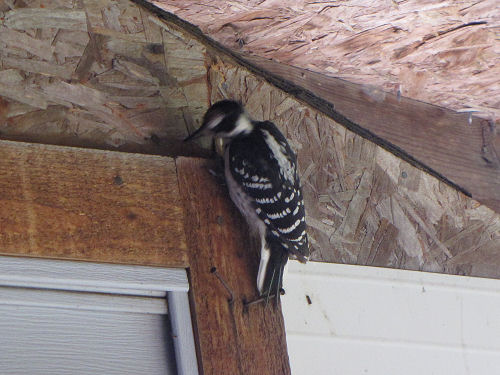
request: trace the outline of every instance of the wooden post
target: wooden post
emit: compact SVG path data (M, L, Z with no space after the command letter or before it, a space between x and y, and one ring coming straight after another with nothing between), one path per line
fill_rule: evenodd
M225 187L218 184L208 170L214 164L207 160L187 158L178 158L176 162L179 181L179 188L186 214L185 229L189 256L192 300L192 305L199 346L199 356L204 374L286 375L290 373L283 319L280 308L275 309L273 302L266 306L262 303L245 307L243 302L257 298L256 281L258 257L249 238L246 224L231 202ZM233 301L229 302L231 296L222 283L211 270L215 267L233 293Z

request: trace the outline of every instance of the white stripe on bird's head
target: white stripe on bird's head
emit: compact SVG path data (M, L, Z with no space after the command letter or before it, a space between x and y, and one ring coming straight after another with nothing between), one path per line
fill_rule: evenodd
M245 134L249 134L254 128L252 122L246 113L242 112L238 117L234 124L234 126L231 130L223 132L217 132L217 136L224 138L234 138L240 135Z
M207 130L209 130L213 131L221 122L225 117L226 115L222 113L220 113L209 120L205 125Z
M241 113L236 122L234 130L229 133L228 136L235 136L241 134L247 134L251 132L252 131L254 127L251 121L246 113L242 112L244 113Z

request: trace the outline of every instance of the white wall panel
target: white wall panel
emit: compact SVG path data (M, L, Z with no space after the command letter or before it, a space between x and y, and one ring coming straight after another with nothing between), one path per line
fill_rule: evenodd
M393 375L434 374L490 374L492 369L500 369L500 280L495 280L368 267L309 262L305 265L290 261L289 271L285 279L286 294L282 297L290 359L293 374L374 374Z

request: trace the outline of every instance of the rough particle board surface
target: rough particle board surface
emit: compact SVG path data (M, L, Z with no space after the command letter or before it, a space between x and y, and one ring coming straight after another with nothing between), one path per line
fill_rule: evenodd
M286 79L278 81L272 63L264 70L210 41L191 25L150 6L147 10L127 1L119 2L107 0L75 2L61 0L47 3L48 8L84 10L87 18L87 32L80 30L76 23L57 30L49 28L19 30L4 25L5 48L0 49L0 123L1 136L82 145L118 145L153 152L190 154L197 146L181 144L180 139L197 126L208 104L223 98L241 99L254 118L274 121L283 131L298 154L313 248L317 260L494 277L499 277L499 215L483 204L496 208L498 169L495 151L499 146L494 127L482 126L473 118L469 132L467 115L450 116L439 110L424 116L414 107L408 107L420 122L433 121L434 127L419 125L418 129L427 129L430 134L422 134L409 124L399 137L400 116L384 123L386 145L396 138L408 141L409 148L399 147L403 153L422 162L410 164L368 140L380 141L352 127L345 128L328 106L323 108L328 90L321 91L321 77L304 74L285 66ZM384 102L399 111L398 99L373 88L347 85L335 93L334 110L348 109L359 112L358 103L371 104L370 110L355 114L374 123L382 121ZM438 128L451 130L439 133L441 142L449 143L448 148L438 149L439 141L419 148L432 159L441 160L442 176L457 170L470 185L460 187L479 199L479 203L425 172L425 160L417 158L418 144L411 136L436 140ZM310 83L320 97L300 88L294 78L311 79ZM30 47L17 48L12 43L18 32ZM467 139L470 133L473 150L460 146L456 139ZM19 10L4 2L0 11L7 13ZM470 187L481 187L492 192L490 196L479 194ZM23 2L27 8L40 8L38 1ZM73 69L71 79L64 79L67 69ZM492 167L474 169L476 165L485 165L489 161ZM41 12L37 17L47 17L48 12ZM461 123L453 128L454 117ZM448 166L446 160L453 160L454 164Z
M182 144L181 139L198 126L212 96L208 68L217 57L234 56L233 65L242 64L287 92L307 102L345 126L448 182L500 213L500 194L497 186L500 182L500 137L493 122L413 101L383 91L380 86L355 84L254 57L236 55L203 35L192 25L160 10L144 0L129 1L87 0L80 2L52 1L45 4L32 0L17 4L5 3L1 10L5 16L0 29L0 137L7 139L115 149L170 155L208 155L207 142L202 149L199 143ZM470 24L445 33L436 25L438 37L428 37L419 49L428 47L439 39L473 30L488 36L496 21L494 16L485 24ZM440 16L431 7L419 10L418 18L429 13L433 17L449 17L454 7L440 6ZM358 9L353 14L367 13L368 21L385 7L381 5L372 8ZM464 14L491 14L485 8L475 5ZM266 22L258 11L250 17L235 21L237 25L257 19ZM485 55L475 56L472 61L484 57L484 64L490 64L491 47L484 47ZM414 5L406 4L399 9L391 9L391 15L407 12ZM384 30L375 29L366 40L358 33L364 44ZM309 13L301 13L305 20L320 5L308 5ZM193 4L191 11L203 15L199 4ZM477 77L494 72L493 67L472 76ZM306 23L313 34L319 23ZM32 19L37 29L28 28L27 19ZM282 30L283 23L277 22L274 30ZM320 12L332 13L332 7L327 7ZM234 13L236 1L227 10ZM293 22L285 28L302 24ZM398 29L397 38L405 31ZM494 98L494 93L483 98Z
M387 92L374 85L357 84L253 56L246 55L227 50L205 36L194 26L169 13L164 12L142 0L134 0L180 28L206 45L211 46L207 50L212 62L219 57L234 66L243 66L256 76L263 78L291 96L304 101L314 108L326 114L337 122L365 138L372 141L406 161L428 172L500 213L500 191L496 188L500 183L500 136L496 130L494 118L483 119L473 116L469 113L461 113ZM217 87L223 97L231 97L229 92L223 84ZM240 81L241 86L245 86L246 82ZM248 86L241 89L248 90Z
M272 120L282 130L297 153L304 194L314 260L342 263L369 265L499 278L500 250L500 215L436 178L404 161L368 140L352 132L325 115L286 94L243 68L218 58L210 67L211 97L212 102L229 96L245 103L248 111L258 120Z
M193 149L189 146L182 146L180 141L188 134L188 130L198 126L204 110L208 105L205 62L206 52L203 46L181 37L146 11L129 1L89 0L75 2L50 0L42 3L35 0L29 0L22 2L0 2L0 137L6 139L169 155L188 154Z
M500 42L498 35L500 12L497 0L471 0L449 1L432 0L384 1L343 0L334 2L294 0L287 1L285 6L279 1L215 0L187 1L149 0L154 4L198 26L203 32L230 49L255 55L365 85L369 89L374 87L387 92L400 93L404 96L455 110L478 111L482 118L500 120L500 87L497 82L500 71Z
M324 102L316 104L318 108L349 129L382 146L399 157L412 163L440 178L475 199L500 212L500 135L492 122L436 106L387 93L377 88L353 84L346 81L281 64L261 58L246 56L245 59L254 63L265 72L276 75L276 78L296 85L313 94Z
M159 265L178 267L187 267L187 251L183 226L183 212L179 197L175 165L172 159L164 157L31 144L5 141L0 141L0 253L93 261Z

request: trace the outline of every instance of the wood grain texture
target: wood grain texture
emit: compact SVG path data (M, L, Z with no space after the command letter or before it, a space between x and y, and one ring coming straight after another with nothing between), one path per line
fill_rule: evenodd
M63 137L70 144L85 144L89 140L107 143L117 137L118 143L149 142L139 135L143 131L154 130L148 126L165 126L165 135L170 140L162 151L160 145L150 152L191 152L180 141L183 135L198 124L204 109L211 102L224 98L241 99L254 118L275 121L298 151L313 245L318 260L425 270L481 276L499 277L499 216L477 201L467 197L421 170L430 171L446 180L449 171L466 181L461 188L495 209L498 186L497 152L500 147L500 139L493 127L480 124L473 118L469 128L467 115L452 114L435 107L411 107L408 101L366 87L337 82L337 91L326 89L316 94L299 86L298 71L284 66L285 73L269 64L265 70L217 44L192 25L160 10L144 0L135 0L148 8L142 8L128 1L88 0L78 2L54 1L47 5L54 8L85 9L89 31L41 29L38 33L32 30L2 29L10 44L20 32L29 47L16 48L11 44L0 50L0 57L6 59L0 73L0 94L12 95L0 100L0 117L2 136L35 137L38 141L54 142L53 133ZM410 152L367 129L375 124L387 133L387 137L395 137L408 145ZM61 71L50 71L43 47L50 43ZM305 75L300 83L319 90L324 76ZM40 72L23 71L9 65L18 59L29 68ZM170 117L169 121L151 115L162 107ZM64 73L67 67L75 70L70 81L55 75ZM422 152L436 166L430 168L421 157ZM0 4L3 12L10 13L12 4ZM206 67L207 73L203 78L208 87L203 91L202 72ZM39 8L35 0L22 5ZM171 124L180 132L169 135ZM331 104L321 96L334 95ZM369 121L365 128L353 121ZM48 12L40 12L36 17L47 18ZM387 153L380 144L404 160ZM462 141L469 138L473 148ZM277 74L288 75L287 81ZM458 184L454 177L448 180Z
M157 10L145 0L133 0L141 4L184 31L179 33L188 39L197 38L200 44L210 46L209 53L213 62L218 56L235 65L243 66L255 75L263 78L275 86L285 91L291 96L306 102L310 106L319 110L350 130L374 142L401 158L439 178L500 213L500 191L497 187L500 182L500 135L496 130L496 124L493 118L489 120L470 116L470 112L461 113L392 94L374 86L363 84L356 84L324 75L285 65L255 56L245 55L229 50L201 33L199 29L174 15ZM218 89L223 97L229 97L231 93L224 87L219 85Z
M318 103L318 107L341 124L386 148L399 156L416 162L454 184L477 200L500 213L500 133L496 132L493 123L477 117L469 117L469 113L461 113L387 93L374 87L360 85L256 57L247 56L243 57L263 70L310 92L332 105L332 109Z
M2 254L23 255L93 261L180 267L187 267L187 251L183 228L183 211L179 197L175 165L172 159L162 157L11 142L0 140L0 241Z
M210 87L206 70L215 56L231 56L254 73L330 116L343 125L425 170L431 172L500 213L500 135L495 129L495 123L473 117L469 125L469 113L458 113L392 95L374 86L355 84L255 57L239 55L208 38L192 25L159 9L146 0L134 0L148 8L139 6L131 1L87 0L78 2L50 1L41 8L38 0L28 0L20 4L3 3L0 13L5 18L0 27L0 136L5 139L113 149L171 155L207 155L208 143L181 144L181 139L199 125L204 112L209 105ZM450 59L472 43L479 43L481 52L461 61L470 68L480 56L486 59L480 70L471 75L475 80L482 76L487 82L495 82L490 77L500 64L491 64L491 48L485 46L491 38L492 23L461 27L455 30L449 25L433 26L440 37L426 38L420 49L425 49L441 40L452 44L461 43L465 45L447 52L442 59ZM350 39L343 35L344 49L358 41L371 47L378 33L394 35L393 27L376 27L364 37ZM180 4L171 7L184 15L203 14L203 6L197 5L187 10ZM490 94L481 96L494 107L495 88ZM400 74L424 79L404 66ZM486 7L463 11L477 16L485 12ZM300 53L296 58L308 58L317 62L318 55ZM443 17L454 14L454 7L442 7ZM371 10L363 22L375 23ZM409 56L415 53L411 44L405 47ZM356 62L365 56L355 48ZM398 43L406 39L401 37L402 29L397 29ZM27 28L30 21L37 26L39 31ZM478 39L464 37L473 30ZM252 21L244 18L237 22L239 26ZM322 44L327 37L309 42ZM389 6L392 16L400 14ZM308 5L310 9L324 6ZM228 31L224 23L219 27ZM423 9L418 15L427 14ZM327 13L334 9L327 7Z
M176 160L180 189L186 212L186 234L189 253L192 301L195 317L194 323L197 329L201 366L205 375L232 374L258 375L265 374L285 375L290 373L283 320L280 308L276 310L270 305L266 307L262 304L243 307L243 300L252 300L256 298L256 277L258 265L258 255L247 234L248 230L246 225L229 198L226 188L218 185L207 169L215 165L210 161L198 159L180 158ZM217 271L233 291L234 297L233 303L228 302L229 294L210 269L215 266Z

